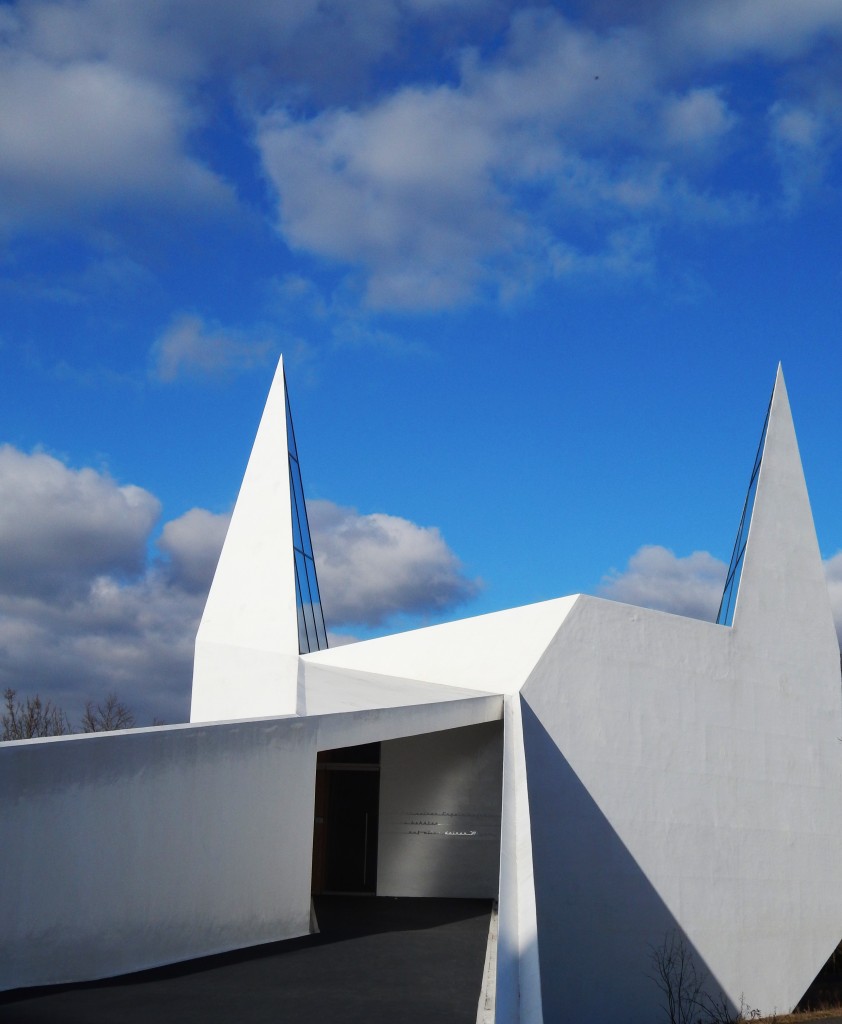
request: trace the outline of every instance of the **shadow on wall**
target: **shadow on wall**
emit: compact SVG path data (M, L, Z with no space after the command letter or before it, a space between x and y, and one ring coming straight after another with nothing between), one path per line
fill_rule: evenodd
M677 922L526 701L522 700L523 735L527 770L544 1017L547 1021L567 1019L583 1024L600 1024L613 1019L627 1024L649 1024L661 1014L662 996L653 978L652 952L670 935L682 933ZM715 999L721 992L702 957L688 940L684 941L699 974L709 975L708 992Z

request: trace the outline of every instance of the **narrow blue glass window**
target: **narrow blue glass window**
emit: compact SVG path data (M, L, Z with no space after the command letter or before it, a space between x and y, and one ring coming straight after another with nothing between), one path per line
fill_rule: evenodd
M725 585L716 620L717 623L730 626L732 623L746 546L762 459L771 405L770 398L743 508L740 522L729 566Z
M290 492L292 519L292 537L294 557L297 614L298 622L299 650L302 654L328 648L328 643L320 596L297 448L288 394L285 385Z

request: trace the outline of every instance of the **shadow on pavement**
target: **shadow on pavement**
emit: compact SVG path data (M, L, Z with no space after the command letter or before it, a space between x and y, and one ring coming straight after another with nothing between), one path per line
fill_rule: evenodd
M0 1019L6 1024L171 1024L264 1024L396 1024L429 1024L474 1024L482 976L491 905L490 900L407 899L352 897L317 897L315 901L320 934L209 957L96 982L0 993Z

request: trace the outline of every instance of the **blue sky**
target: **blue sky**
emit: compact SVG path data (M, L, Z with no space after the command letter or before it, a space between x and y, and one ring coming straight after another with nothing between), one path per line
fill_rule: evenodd
M695 615L714 615L777 362L784 366L833 599L842 623L840 408L842 8L835 0L660 0L529 5L490 0L358 0L351 2L34 0L0 3L0 594L0 683L52 696L77 715L85 698L116 690L144 720L185 718L193 633L278 355L284 353L327 613L335 636L364 636L584 590Z

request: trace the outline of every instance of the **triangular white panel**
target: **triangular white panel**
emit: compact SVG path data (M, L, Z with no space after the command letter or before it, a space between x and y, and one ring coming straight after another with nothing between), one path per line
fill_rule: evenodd
M576 603L578 594L566 597L422 628L306 655L306 662L398 676L488 692L515 693L526 679L548 644Z
M734 617L734 627L740 631L762 631L765 643L783 647L795 637L826 645L834 630L825 579L782 370L779 367L771 405L757 490Z
M271 387L197 635L190 721L205 721L295 713L299 645L295 592L284 373L280 360Z

